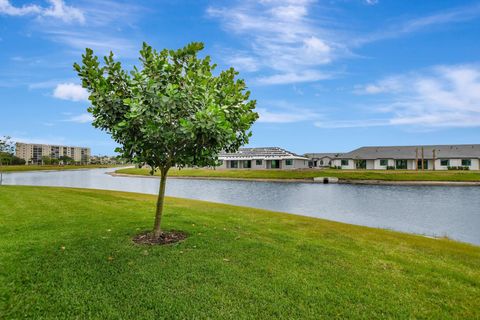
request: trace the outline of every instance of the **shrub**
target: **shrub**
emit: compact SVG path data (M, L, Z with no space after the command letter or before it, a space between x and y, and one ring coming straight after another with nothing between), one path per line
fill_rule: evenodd
M467 166L448 166L447 169L450 170L465 170L467 171L471 169Z

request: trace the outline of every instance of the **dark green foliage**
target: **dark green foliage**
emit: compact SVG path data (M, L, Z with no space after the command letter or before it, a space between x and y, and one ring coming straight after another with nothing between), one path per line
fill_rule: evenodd
M74 159L68 156L60 156L59 159L60 162L62 162L62 164L67 165L72 164L74 163Z
M10 137L6 136L2 138L0 138L0 166L3 165L22 165L26 164L24 160L19 158L14 155L14 144Z
M249 130L259 115L254 112L256 100L249 100L250 93L244 81L236 78L238 73L233 68L223 71L217 76L213 74L215 67L210 61L210 57L200 58L196 56L203 48L203 43L191 43L181 49L157 51L145 43L140 53L141 69L136 67L129 73L122 69L121 63L113 60L113 53L104 58L104 65L100 66L98 57L94 55L92 50L87 48L80 65L75 63L74 67L82 81L83 87L87 89L92 106L88 109L94 116L93 126L108 132L116 142L122 145L116 151L121 153L122 157L141 166L145 164L150 166L152 175L157 168L162 174L158 197L154 228L155 237L159 237L162 232L160 228L167 173L171 167L202 166L212 166L217 163L218 153L223 150L234 151L247 142L251 134Z
M467 166L448 166L448 168L447 166L448 170L467 170L467 171L471 169Z
M221 150L234 151L247 142L250 135L249 129L258 116L254 111L256 102L250 99L244 80L236 79L237 72L233 68L223 71L217 76L212 73L215 68L209 57L201 58L196 56L203 48L203 43L192 43L177 51L165 49L159 52L145 43L140 53L141 68L135 68L129 73L122 69L121 63L114 60L113 53L105 57L103 67L91 49L86 49L81 66L75 63L74 67L82 81L83 86L89 91L91 104L89 110L94 116L93 126L108 132L121 147L117 150L125 158L135 163L146 164L153 168L161 168L214 165Z

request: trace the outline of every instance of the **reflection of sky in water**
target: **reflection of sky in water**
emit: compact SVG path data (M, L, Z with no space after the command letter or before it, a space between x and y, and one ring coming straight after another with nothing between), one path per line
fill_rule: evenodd
M167 186L167 195L172 196L254 207L299 214L355 224L429 235L446 236L463 241L480 244L480 187L410 186L368 186L336 184L286 183L271 182L169 179ZM4 184L59 186L115 190L154 194L157 194L159 180L150 178L113 177L104 173L116 169L95 169L89 170L46 172L25 172L4 174Z

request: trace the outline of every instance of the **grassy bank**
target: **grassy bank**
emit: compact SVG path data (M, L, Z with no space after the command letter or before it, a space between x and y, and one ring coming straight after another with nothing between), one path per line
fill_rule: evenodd
M396 181L480 181L480 171L421 171L387 170L383 171L375 170L334 170L330 169L326 170L223 170L201 169L184 169L180 170L174 169L169 170L169 176L176 177L205 177L220 178L243 179L310 179L321 176L336 177L346 180L373 180ZM150 175L150 171L146 169L129 168L118 170L117 173L141 175ZM158 171L155 175L159 175Z
M254 209L172 198L167 198L164 228L187 231L190 237L177 245L150 247L134 245L130 240L133 235L151 227L155 200L154 196L94 190L1 186L0 194L0 318L108 318L141 319L178 318L257 319L382 318L445 318L469 319L480 318L480 248L446 240L436 240L412 235Z
M17 172L28 171L51 170L61 170L84 169L105 168L118 167L122 165L66 165L62 166L56 165L17 165L5 166L5 165L0 167L0 172Z

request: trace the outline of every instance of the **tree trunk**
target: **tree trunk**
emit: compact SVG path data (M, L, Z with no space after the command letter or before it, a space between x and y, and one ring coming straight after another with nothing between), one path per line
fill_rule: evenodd
M163 210L166 185L167 175L169 168L162 168L161 170L161 174L159 190L157 201L156 212L155 220L154 225L154 230L153 228L155 238L159 238L162 233L161 226L161 221Z

